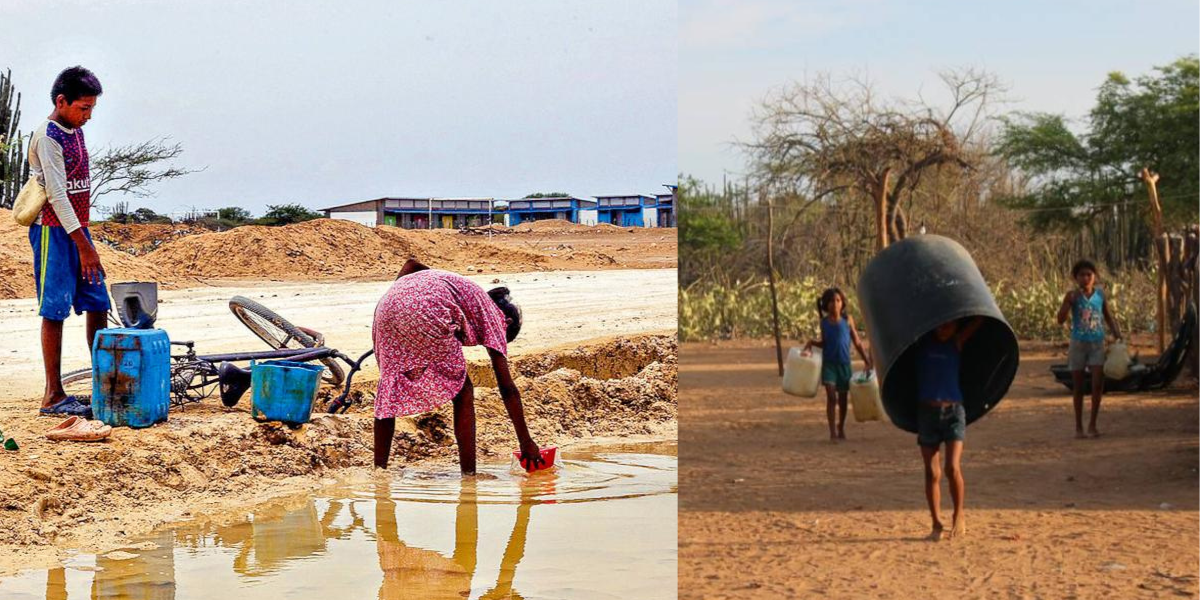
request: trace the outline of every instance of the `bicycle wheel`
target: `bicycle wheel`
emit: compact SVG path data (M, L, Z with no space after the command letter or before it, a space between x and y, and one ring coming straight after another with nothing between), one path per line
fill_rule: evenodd
M92 372L90 367L69 372L62 375L61 382L64 389L69 396L75 396L85 402L89 401L92 393Z
M230 309L239 320L261 339L274 349L295 348L312 348L320 345L317 340L273 311L258 303L245 297L235 296L229 301ZM322 376L322 380L334 386L340 385L344 379L344 371L334 358L320 359L327 370Z

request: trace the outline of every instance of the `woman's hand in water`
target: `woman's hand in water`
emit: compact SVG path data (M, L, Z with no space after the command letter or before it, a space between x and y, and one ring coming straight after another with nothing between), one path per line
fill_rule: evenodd
M540 453L540 448L531 438L527 438L520 443L520 449L523 467L530 471L543 466L545 462Z

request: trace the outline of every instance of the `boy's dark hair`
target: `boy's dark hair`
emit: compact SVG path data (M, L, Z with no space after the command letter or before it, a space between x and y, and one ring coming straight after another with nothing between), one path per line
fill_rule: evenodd
M840 297L843 303L842 316L846 315L847 307L847 301L843 292L838 287L831 287L824 290L817 302L817 308L819 316L823 319L829 310L828 306L832 301L835 296Z
M52 104L60 94L64 96L67 103L72 103L82 97L89 96L98 96L102 94L102 87L97 77L89 70L80 66L75 66L63 70L54 81L51 91Z
M511 343L516 338L520 331L523 322L522 313L519 307L511 298L509 288L501 286L492 289L487 292L489 296L509 321L507 325L506 334L506 341Z
M1081 270L1086 269L1091 270L1094 274L1098 274L1095 264L1091 261L1087 259L1082 259L1077 261L1072 268L1072 277L1076 277Z

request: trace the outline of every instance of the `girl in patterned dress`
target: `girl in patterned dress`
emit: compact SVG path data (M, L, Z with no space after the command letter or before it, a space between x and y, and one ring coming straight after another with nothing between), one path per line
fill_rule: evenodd
M518 389L513 382L506 357L507 343L516 338L521 326L521 312L511 299L507 288L499 287L486 292L477 284L458 274L430 268L411 258L376 307L373 325L373 342L380 373L374 412L374 465L386 469L390 456L396 417L413 415L433 410L449 401L453 402L454 428L462 474L473 475L476 470L475 421L473 386L467 374L463 346L483 345L487 348L505 407L516 431L522 457L531 469L543 464L539 448L528 432Z

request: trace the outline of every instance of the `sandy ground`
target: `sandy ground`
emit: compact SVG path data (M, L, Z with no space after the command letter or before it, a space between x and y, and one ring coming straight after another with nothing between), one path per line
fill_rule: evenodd
M828 440L824 400L790 397L780 392L773 346L757 342L685 345L680 380L680 582L681 598L1158 598L1198 597L1198 457L1197 392L1194 381L1167 392L1110 395L1103 402L1099 439L1075 440L1068 391L1054 382L1047 366L1063 360L1065 348L1023 346L1019 377L1003 403L969 429L963 463L967 489L968 537L938 544L922 540L930 526L923 491L922 465L914 436L885 423L847 423L847 441L835 445ZM943 481L943 514L949 516L950 500Z
M510 354L517 355L594 337L676 329L676 271L672 269L643 269L635 270L530 273L470 277L484 287L507 285L527 316L521 337L512 344ZM161 291L157 325L167 330L173 340L194 340L199 354L269 349L230 313L227 301L235 295L250 297L296 324L323 332L327 344L355 357L371 348L370 328L374 307L391 282L216 282L209 287ZM0 401L37 395L44 383L40 347L40 324L34 299L0 300L0 369L6 384L0 388ZM68 318L64 335L64 370L88 366L83 317ZM468 358L484 358L484 352L468 348ZM613 290L637 290L636 294L613 295Z
M385 226L374 228L339 219L319 219L280 227L244 226L218 233L182 225L125 225L95 222L92 233L109 281L158 281L164 289L204 287L216 279L245 279L259 281L391 281L408 258L415 257L431 267L475 274L675 268L677 252L675 228L622 228L605 225L590 227L555 221L492 230L492 236L467 234L452 230L409 230ZM27 230L9 219L10 212L0 208L0 299L36 297Z
M355 381L363 400L347 415L320 415L298 431L251 420L248 397L230 411L213 399L172 412L168 422L146 430L117 429L109 441L96 444L52 443L39 435L58 421L33 415L41 387L36 318L28 299L0 302L0 365L6 384L0 392L0 426L23 446L0 464L0 550L0 575L61 559L66 548L104 550L165 523L196 515L233 509L327 484L340 476L360 476L370 463L370 392L375 374L369 371ZM562 445L584 440L638 436L654 439L676 438L675 270L537 273L478 277L486 285L496 278L510 286L526 312L526 327L511 352L532 433L542 445ZM299 324L323 331L329 345L359 353L368 348L373 307L387 283L261 284L164 291L158 322L177 339L192 338L203 352L266 348L228 312L227 299L235 293L252 296ZM456 459L448 404L437 411L397 422L394 469L425 461L452 463ZM475 362L480 461L504 461L515 444L501 400L484 375L488 365ZM83 363L82 319L72 318L68 330L67 365ZM620 295L611 291L631 289L639 293Z
M555 258L570 256L574 252L587 252L612 258L615 266L622 268L674 268L677 261L677 228L667 228L573 227L547 231L532 228L526 229L519 227L508 232L479 237L499 247L545 255ZM444 230L436 230L448 235L463 236Z

